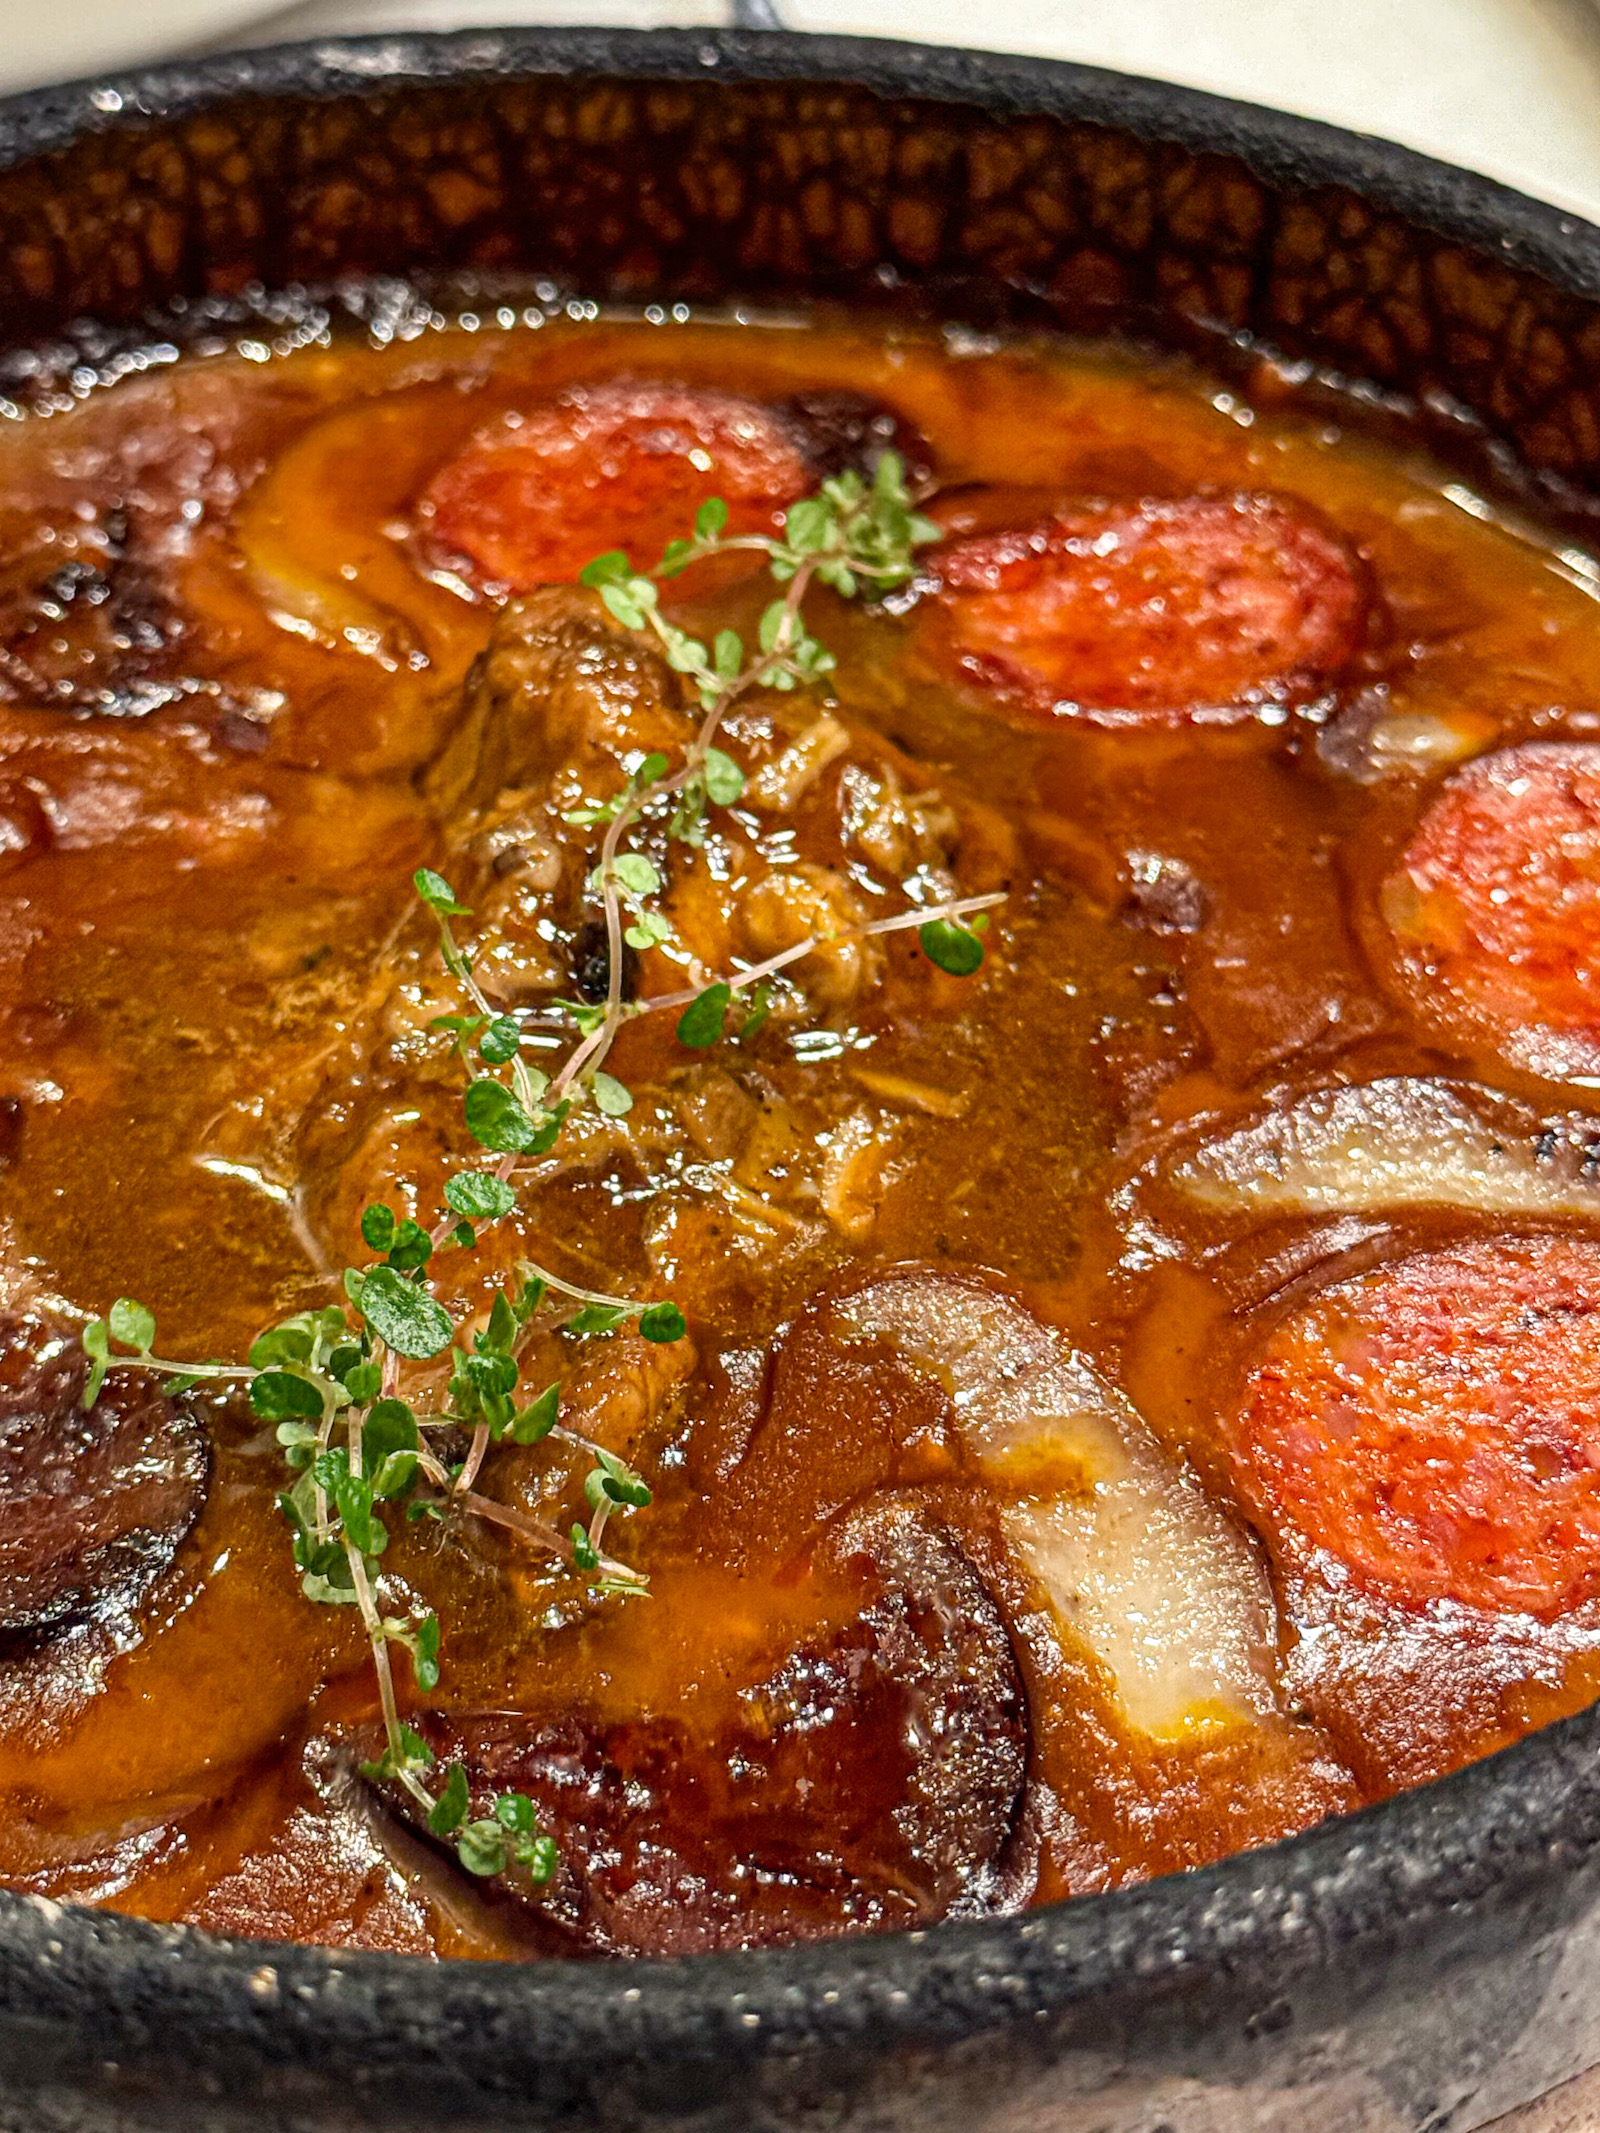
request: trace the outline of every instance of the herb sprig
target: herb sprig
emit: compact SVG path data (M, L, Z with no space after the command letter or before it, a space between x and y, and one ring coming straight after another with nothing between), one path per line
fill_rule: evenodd
M454 923L472 915L443 874L419 868L413 887L437 923L441 962L460 999L431 1023L464 1064L463 1126L492 1164L454 1172L432 1230L377 1201L363 1209L359 1228L371 1262L344 1270L345 1302L291 1315L256 1338L245 1364L161 1360L154 1314L125 1297L81 1336L91 1364L82 1404L92 1407L111 1368L157 1370L174 1396L207 1381L242 1383L252 1412L272 1428L288 1474L279 1501L306 1599L356 1609L371 1647L385 1741L365 1775L400 1784L468 1871L484 1876L516 1869L541 1884L555 1872L557 1851L526 1794L499 1792L489 1817L471 1818L468 1775L459 1763L440 1771L429 1743L401 1717L392 1652L405 1651L418 1692L438 1687L442 1630L434 1612L385 1613L382 1566L395 1526L462 1511L499 1525L566 1566L598 1594L642 1595L648 1581L604 1547L612 1521L650 1505L651 1488L624 1460L563 1423L560 1379L532 1391L523 1380L523 1354L540 1324L581 1342L631 1325L649 1342L676 1343L688 1330L676 1302L613 1296L577 1287L527 1259L477 1322L455 1318L433 1291L434 1262L517 1212L516 1170L552 1150L575 1111L625 1119L634 1097L606 1068L613 1042L630 1016L676 1010L679 1042L703 1050L725 1037L737 1002L741 1038L761 1027L777 974L828 944L914 929L929 960L958 977L978 969L992 895L953 899L807 940L700 986L629 1002L622 995L623 948L657 948L672 938L656 863L626 840L645 812L670 799L669 840L700 846L711 810L738 804L746 775L718 742L727 714L748 691L813 686L834 669L833 655L809 632L801 606L815 582L844 596L891 591L911 577L914 548L940 532L915 510L897 455L885 452L870 484L848 471L787 510L782 538L726 534L728 507L716 498L700 507L692 536L671 542L654 568L637 572L621 550L598 557L581 575L621 625L651 633L698 697L700 724L675 765L664 752L646 755L614 798L567 815L570 825L605 829L590 881L602 905L609 959L605 1002L561 1002L576 1041L552 1074L524 1058L522 1026L486 995ZM760 553L781 593L761 613L753 649L731 628L706 646L663 613L660 590L693 564L737 550ZM492 1445L552 1442L585 1454L585 1519L558 1528L476 1491L474 1482ZM405 1398L406 1368L449 1355L443 1400ZM449 1464L447 1441L469 1431L465 1458Z

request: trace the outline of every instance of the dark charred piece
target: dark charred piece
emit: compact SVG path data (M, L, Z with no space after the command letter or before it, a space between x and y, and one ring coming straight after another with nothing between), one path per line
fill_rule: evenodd
M185 1406L161 1393L151 1373L119 1370L110 1376L91 1411L81 1405L90 1367L73 1329L30 1316L0 1320L0 1646L32 1645L76 1620L136 1607L169 1564L200 1514L209 1480L210 1454L205 1432Z
M528 1793L558 1845L559 1867L548 1890L525 1892L568 1953L668 1955L913 1927L1017 1907L1028 1893L1010 1860L1026 1773L1029 1734L1024 1692L1002 1616L958 1541L909 1499L884 1496L845 1519L822 1542L812 1567L819 1578L858 1597L858 1613L831 1611L751 1684L728 1694L715 1723L689 1725L673 1714L605 1724L579 1711L541 1721L515 1713L429 1714L417 1724L440 1760L466 1766L474 1816L489 1814L500 1791ZM407 1797L388 1787L388 1803L409 1820Z
M918 492L933 478L933 450L917 429L896 411L868 395L841 390L798 393L781 405L794 424L819 482L852 470L871 480L886 450L899 454L909 485Z
M1120 914L1127 924L1159 934L1194 934L1204 927L1210 902L1203 882L1185 862L1161 854L1139 851L1127 855L1129 889Z
M33 708L136 718L189 696L217 693L180 672L172 656L185 636L184 623L150 569L128 550L125 514L112 512L102 523L92 546L57 563L35 553L0 580L0 688L15 701Z
M575 989L582 1000L596 1004L607 1000L610 982L610 960L608 936L604 921L597 916L585 920L576 933L569 954ZM636 989L637 954L625 945L622 954L621 993L623 1000L631 999Z

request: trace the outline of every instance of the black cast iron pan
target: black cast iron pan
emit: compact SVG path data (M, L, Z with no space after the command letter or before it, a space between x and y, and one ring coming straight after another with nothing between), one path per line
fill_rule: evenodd
M197 332L347 282L542 276L585 297L633 302L834 301L965 323L1130 331L1242 363L1263 347L1349 384L1495 482L1520 486L1592 539L1600 503L1600 235L1568 216L1392 146L1183 90L1069 66L899 45L767 33L489 32L337 41L173 66L16 98L0 111L0 391L15 391L163 332ZM0 2127L11 2133L104 2133L104 2129L556 2129L600 2133L1463 2133L1600 2059L1600 1722L1591 1711L1410 1796L1213 1868L1007 1921L949 1925L923 1935L673 1963L501 1967L240 1943L0 1893Z

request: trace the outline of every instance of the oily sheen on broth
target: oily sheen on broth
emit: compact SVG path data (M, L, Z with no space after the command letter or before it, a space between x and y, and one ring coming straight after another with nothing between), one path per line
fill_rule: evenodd
M1600 609L1533 525L1459 508L1443 470L1261 374L1253 394L1135 351L896 335L879 327L606 319L368 341L351 331L264 361L199 353L4 426L0 459L0 1881L219 1931L453 1956L686 1954L990 1915L1204 1863L1425 1781L1592 1699L1600 1663ZM720 710L702 820L674 814L709 701L682 641L754 660L807 499L868 494L888 453L918 512L907 575L808 575L793 606L820 648L795 687L740 681ZM402 1422L369 1598L392 1623L390 1710L339 1564L297 1568L279 1494L338 1488L331 1429L379 1391L424 1419L421 1466ZM290 1313L331 1311L359 1385L363 1268L422 1285L411 1222L458 1353L395 1339L369 1393L334 1402L164 1363L236 1361ZM462 1093L519 1061L546 1087L610 1009L604 1060L544 1142ZM476 1427L451 1374L491 1388L502 1334L520 1370L517 1427ZM127 1314L98 1400L82 1338L123 1297L154 1313L160 1369ZM606 834L626 819L632 902L606 904ZM640 610L626 586L687 538L702 543ZM464 956L472 995L411 884L418 868ZM602 1567L578 1544L610 1473Z

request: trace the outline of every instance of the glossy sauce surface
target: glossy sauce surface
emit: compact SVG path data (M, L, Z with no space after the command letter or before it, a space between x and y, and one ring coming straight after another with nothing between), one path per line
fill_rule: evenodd
M623 380L774 406L847 393L893 415L948 534L917 590L879 610L816 594L810 626L839 655L829 699L754 697L728 729L751 792L668 882L682 944L642 959L641 995L899 907L909 895L1004 893L977 977L936 972L904 935L822 948L753 1042L691 1054L662 1014L628 1026L615 1054L635 1111L582 1125L519 1177L521 1212L440 1293L481 1308L522 1250L578 1284L679 1299L691 1337L673 1349L540 1337L585 1432L638 1464L657 1498L626 1530L653 1597L596 1604L501 1530L464 1516L408 1529L385 1559L394 1594L438 1609L445 1671L418 1724L538 1799L564 1860L545 1897L473 1884L355 1770L377 1713L358 1624L301 1598L277 1511L278 1448L237 1403L195 1401L212 1443L204 1506L148 1578L95 1585L0 1648L0 1879L243 1933L449 1953L640 1952L889 1927L1083 1893L1266 1842L1487 1752L1594 1694L1600 1641L1600 1250L1600 1010L1538 975L1584 965L1600 848L1585 780L1600 757L1600 623L1592 567L1261 373L1254 403L1186 370L1108 352L891 339L858 329L598 322L185 360L0 432L0 1262L9 1312L61 1324L139 1295L179 1356L234 1355L282 1312L333 1300L368 1199L431 1219L443 1176L466 1161L457 1069L428 1020L451 1005L408 883L423 862L470 886L486 986L553 1049L539 1008L574 985L584 837L563 819L687 729L672 683L580 594L532 589L568 564L496 462L494 536L470 562L487 476L459 459L475 435L523 441L565 387ZM479 1484L501 1505L567 1514L581 1469L507 1446ZM1397 1450L1412 1396L1465 1474L1451 1525ZM1562 855L1552 889L1477 825L1525 805L1526 761L1498 776L1497 749L1535 752L1529 851ZM689 586L685 619L750 628L763 595L740 579ZM1532 1312L1563 1328L1543 1380L1517 1347Z

